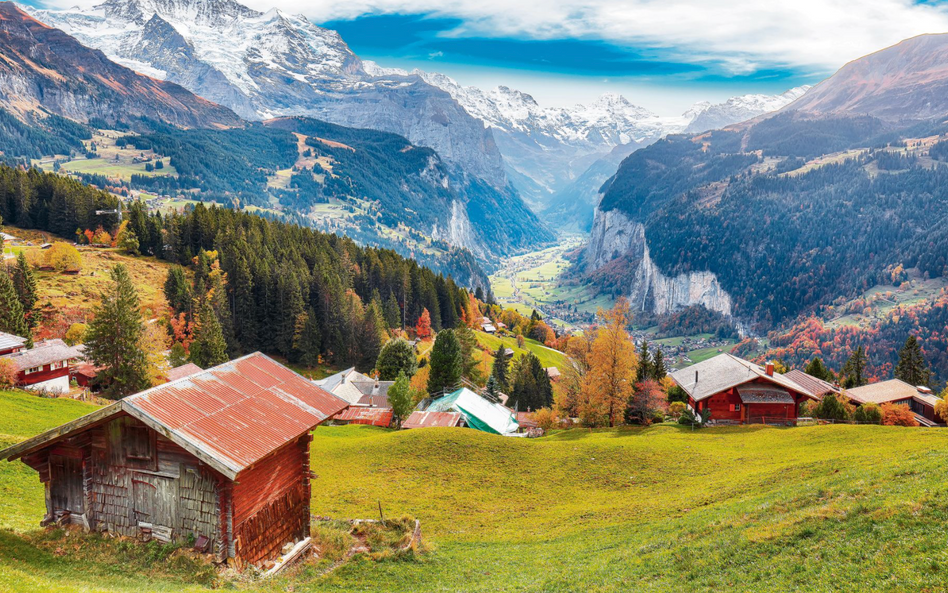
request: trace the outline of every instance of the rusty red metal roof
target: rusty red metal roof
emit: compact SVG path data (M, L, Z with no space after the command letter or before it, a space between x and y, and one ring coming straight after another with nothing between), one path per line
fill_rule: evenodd
M170 369L166 374L167 381L169 382L173 381L202 372L202 368L193 363L186 363L186 364Z
M231 478L285 444L297 438L347 407L348 403L316 386L311 382L259 352L125 398L122 402L123 409L160 432Z
M354 424L363 424L384 427L388 427L391 423L393 416L393 410L390 408L366 407L349 407L333 417L332 420Z
M462 414L453 412L415 411L402 423L402 428L409 429L431 427L456 427L460 425L462 418Z

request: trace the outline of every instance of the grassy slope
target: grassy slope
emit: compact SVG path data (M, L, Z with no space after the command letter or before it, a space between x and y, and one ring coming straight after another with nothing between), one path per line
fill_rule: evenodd
M388 517L408 513L418 516L434 552L420 563L355 561L325 579L304 568L283 579L252 589L310 591L596 591L665 590L679 591L896 590L945 590L948 528L948 494L943 477L948 455L948 431L846 426L789 429L729 428L692 432L666 424L651 428L592 432L573 430L537 440L504 439L466 430L437 429L400 432L357 426L318 428L313 445L313 512L344 518L375 516L379 500ZM49 553L10 531L0 531L0 591L67 591L199 590L185 575L146 578L115 563L83 561ZM64 401L37 400L35 406L7 405L25 396L0 395L0 405L15 411L3 419L2 432L33 430L81 412ZM15 510L32 523L41 516L42 490L34 487L15 508L3 508L4 517ZM19 481L38 483L33 472L11 472L4 463L0 479L4 492ZM14 529L27 529L18 519ZM27 414L31 420L10 420Z
M565 369L568 358L562 353L549 348L532 339L525 339L525 348L522 349L517 346L516 338L510 337L502 337L478 331L476 334L479 344L487 347L495 353L501 343L515 351L514 358L518 358L529 351L538 357L544 368L554 366L560 369Z

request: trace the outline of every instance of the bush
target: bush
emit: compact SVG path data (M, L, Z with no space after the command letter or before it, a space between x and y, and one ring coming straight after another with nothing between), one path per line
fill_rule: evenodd
M66 343L70 346L83 343L85 335L87 329L87 325L83 323L73 323L66 332L64 339Z
M680 401L674 401L669 404L668 411L668 416L673 419L677 421L681 416L687 408L686 404Z
M0 388L6 389L14 387L16 385L17 373L17 369L13 361L4 358L0 358Z
M667 401L670 403L676 402L680 402L686 404L688 400L688 396L686 392L679 386L676 384L667 389Z
M859 406L853 415L853 420L862 423L870 423L879 424L882 422L883 416L881 409L876 403L867 403Z
M919 426L917 421L908 404L894 404L888 403L881 406L882 424L889 426L902 426L915 427Z
M708 409L703 410L700 415L696 414L691 408L686 408L678 420L678 424L687 425L699 428L707 423L710 419L710 410Z
M379 373L379 378L384 381L394 381L402 371L409 379L418 371L417 359L414 347L407 341L401 338L396 338L385 343L380 352L375 365Z
M547 407L537 409L534 415L534 420L540 428L546 432L554 428L558 428L560 425L560 419L557 412Z
M59 272L77 272L81 270L82 264L81 256L78 250L71 245L61 242L56 242L49 249L45 250L45 262L47 266L51 267Z
M806 400L800 404L799 409L799 417L813 417L816 408L818 404L818 402L811 400Z
M852 416L850 410L835 394L831 393L826 395L820 403L814 408L813 413L814 417L827 420L844 421L850 420Z

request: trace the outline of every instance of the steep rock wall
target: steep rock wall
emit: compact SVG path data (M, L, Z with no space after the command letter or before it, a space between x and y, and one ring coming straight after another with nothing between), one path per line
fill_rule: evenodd
M689 306L699 305L727 316L732 316L732 299L720 284L715 273L708 271L696 271L684 273L672 277L663 273L650 257L644 227L641 223L633 221L617 210L603 212L597 209L586 253L586 271L591 272L620 257L627 256L636 267L628 294L633 310L646 311L658 314L667 314Z

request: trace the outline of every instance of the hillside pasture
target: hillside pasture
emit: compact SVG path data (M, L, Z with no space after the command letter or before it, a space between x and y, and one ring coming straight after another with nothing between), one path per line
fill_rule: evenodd
M697 591L944 591L948 556L948 496L943 477L948 455L948 431L874 426L816 426L803 428L731 427L693 431L669 423L646 428L561 431L540 439L508 439L464 429L427 429L399 432L363 426L316 428L312 448L314 514L342 519L377 517L380 503L386 518L410 514L420 519L431 552L419 559L357 557L326 576L318 562L310 560L275 580L262 582L226 574L215 577L185 553L158 546L34 528L43 510L43 491L35 473L19 464L0 463L2 529L0 533L0 590L57 592L206 591L215 586L250 591L528 592ZM63 400L22 400L33 396L0 392L0 405L10 412L0 422L6 442L79 415L88 409Z

